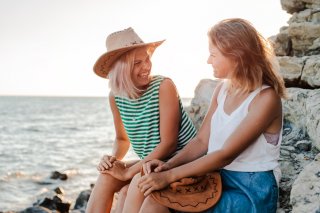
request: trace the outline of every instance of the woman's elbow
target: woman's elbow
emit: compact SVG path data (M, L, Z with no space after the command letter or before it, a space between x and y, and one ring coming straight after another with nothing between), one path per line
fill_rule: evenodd
M234 155L229 153L225 150L224 151L223 149L219 151L220 159L220 166L221 168L226 166L232 163L237 156Z
M175 143L171 145L168 147L167 155L169 155L167 157L171 156L175 151L176 153L177 148L177 144Z
M167 146L163 149L163 154L162 159L165 159L173 155L173 153L175 153L177 149L177 144L175 143L173 143Z

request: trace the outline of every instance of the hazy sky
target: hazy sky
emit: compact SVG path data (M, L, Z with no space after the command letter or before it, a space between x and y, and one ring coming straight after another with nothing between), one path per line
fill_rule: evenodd
M266 37L277 34L280 27L285 26L290 16L281 9L280 0L163 0L159 1L147 0L0 0L0 95L47 95L70 96L107 96L109 90L106 80L96 76L92 70L93 64L100 55L106 51L105 42L107 34L132 26L145 42L167 39L158 49L153 56L153 73L167 76L173 79L182 97L192 97L195 87L202 78L213 78L212 68L206 62L208 54L206 30L218 21L225 18L240 17L248 20Z

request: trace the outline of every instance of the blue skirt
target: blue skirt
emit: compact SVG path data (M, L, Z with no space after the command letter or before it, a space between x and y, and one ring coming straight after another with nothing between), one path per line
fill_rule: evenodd
M207 213L275 213L277 209L278 192L278 188L275 177L273 171L257 172L243 172L231 171L222 169L221 172L222 184L223 190L221 198L215 206L204 212Z

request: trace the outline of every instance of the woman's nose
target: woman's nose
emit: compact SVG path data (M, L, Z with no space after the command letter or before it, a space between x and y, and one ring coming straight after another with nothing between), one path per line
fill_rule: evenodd
M207 62L207 64L211 64L210 57L208 57Z

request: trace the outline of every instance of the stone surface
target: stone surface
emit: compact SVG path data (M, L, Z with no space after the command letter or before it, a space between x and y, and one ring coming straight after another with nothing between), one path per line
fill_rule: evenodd
M281 57L277 57L280 67L280 72L284 79L287 86L292 86L299 85L302 74L303 66L304 68L305 59L297 57L294 57L285 56Z
M302 11L308 8L320 8L320 1L318 0L281 0L281 5L283 10L287 11L288 13L292 14L296 12Z
M283 100L284 118L294 126L298 128L308 136L312 141L312 146L313 146L320 150L320 106L320 89L314 90L303 89L297 88L289 88L289 97L287 100Z
M304 66L301 78L301 81L305 82L305 84L306 84L313 88L320 88L320 55L316 55L312 56L308 56Z
M77 198L76 201L74 208L75 209L82 210L80 209L85 210L86 206L90 196L91 192L91 190L84 190L86 191L82 191Z
M195 94L190 106L186 107L186 110L195 125L197 129L199 129L207 111L209 106L214 89L219 82L219 80L216 80L204 79L200 81L195 90Z
M280 67L280 72L285 81L287 87L297 87L311 89L315 89L320 88L320 55L314 55L310 56L299 57L281 56L277 57Z
M286 26L281 28L279 34L275 35L277 36L272 36L272 37L268 39L271 40L274 49L277 56L284 56L291 55L292 46L292 42L290 37L289 36L288 31L288 27L286 27Z
M305 7L305 5L303 1L299 0L281 0L282 9L286 11L291 14L295 12L297 12L303 10Z
M295 181L292 187L290 198L290 202L292 205L292 213L315 213L319 211L320 207L320 153L315 158L315 160L306 166Z
M306 54L308 54L309 48L313 45L314 41L315 40L320 37L320 27L319 23L308 22L298 23L294 22L289 25L288 32L290 39L291 37L293 54L297 56L302 56Z

